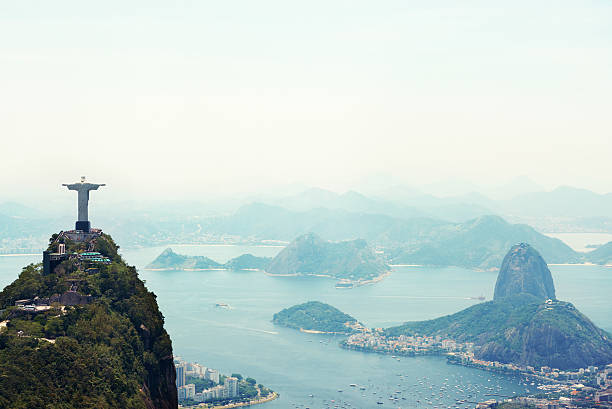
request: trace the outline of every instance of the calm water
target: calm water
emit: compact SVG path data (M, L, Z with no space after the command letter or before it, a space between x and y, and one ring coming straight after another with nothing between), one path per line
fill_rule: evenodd
M309 300L318 300L332 304L372 327L383 327L409 320L427 319L454 312L474 304L468 297L483 295L490 300L497 274L455 268L398 267L383 281L374 285L347 290L334 289L333 280L269 277L259 272L211 271L189 272L140 270L141 276L156 294L177 354L188 360L219 369L225 373L239 372L252 377L281 393L281 398L262 407L269 408L290 408L299 405L315 408L325 408L331 399L356 408L434 406L423 403L435 396L434 404L455 407L455 399L482 400L492 393L508 396L525 391L515 379L462 367L447 365L443 358L429 357L395 360L390 357L342 350L337 345L340 338L308 334L274 326L271 322L272 315L283 308ZM572 302L598 325L612 332L612 308L609 297L612 287L612 268L592 266L551 266L558 298ZM273 256L281 249L276 247L220 246L171 246L179 253L207 256L221 262L247 252L260 256ZM21 266L41 258L23 257L0 257L0 285L6 285L16 277ZM166 247L122 251L125 259L141 269ZM232 308L228 310L215 307L216 302L228 303ZM387 398L396 391L400 400L394 403ZM365 391L350 387L352 383L366 387Z

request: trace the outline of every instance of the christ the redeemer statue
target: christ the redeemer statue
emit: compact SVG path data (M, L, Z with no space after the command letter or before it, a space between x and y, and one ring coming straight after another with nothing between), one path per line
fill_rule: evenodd
M88 220L88 210L89 190L97 190L100 186L104 186L107 184L94 184L85 182L85 177L82 175L80 183L68 184L64 184L61 186L66 186L70 190L74 190L78 192L78 219L76 223L76 230L81 230L86 232L90 232L90 223Z

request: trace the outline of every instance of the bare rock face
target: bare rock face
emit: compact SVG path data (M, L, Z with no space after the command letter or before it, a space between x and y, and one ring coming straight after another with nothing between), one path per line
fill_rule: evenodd
M552 276L545 261L537 251L527 243L521 243L512 247L503 260L497 280L494 295L495 300L518 294L525 293L535 296L541 299L555 299L555 291Z

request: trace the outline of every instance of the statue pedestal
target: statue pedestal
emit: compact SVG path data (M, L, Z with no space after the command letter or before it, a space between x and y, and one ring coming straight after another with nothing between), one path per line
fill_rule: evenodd
M75 226L75 230L79 230L85 232L90 232L90 221L77 221Z

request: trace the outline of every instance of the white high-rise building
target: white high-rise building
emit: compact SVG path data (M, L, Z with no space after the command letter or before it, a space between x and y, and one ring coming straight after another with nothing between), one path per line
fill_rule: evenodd
M219 383L219 372L216 370L209 368L207 368L205 378L211 380L217 384Z
M195 384L187 384L186 386L185 384L186 394L186 399L192 399L192 401L195 397Z
M237 397L239 392L238 387L238 379L234 377L229 377L225 378L225 386L228 392L228 397Z
M202 378L205 375L206 367L203 366L196 363L194 364L192 364L192 371L194 376Z

